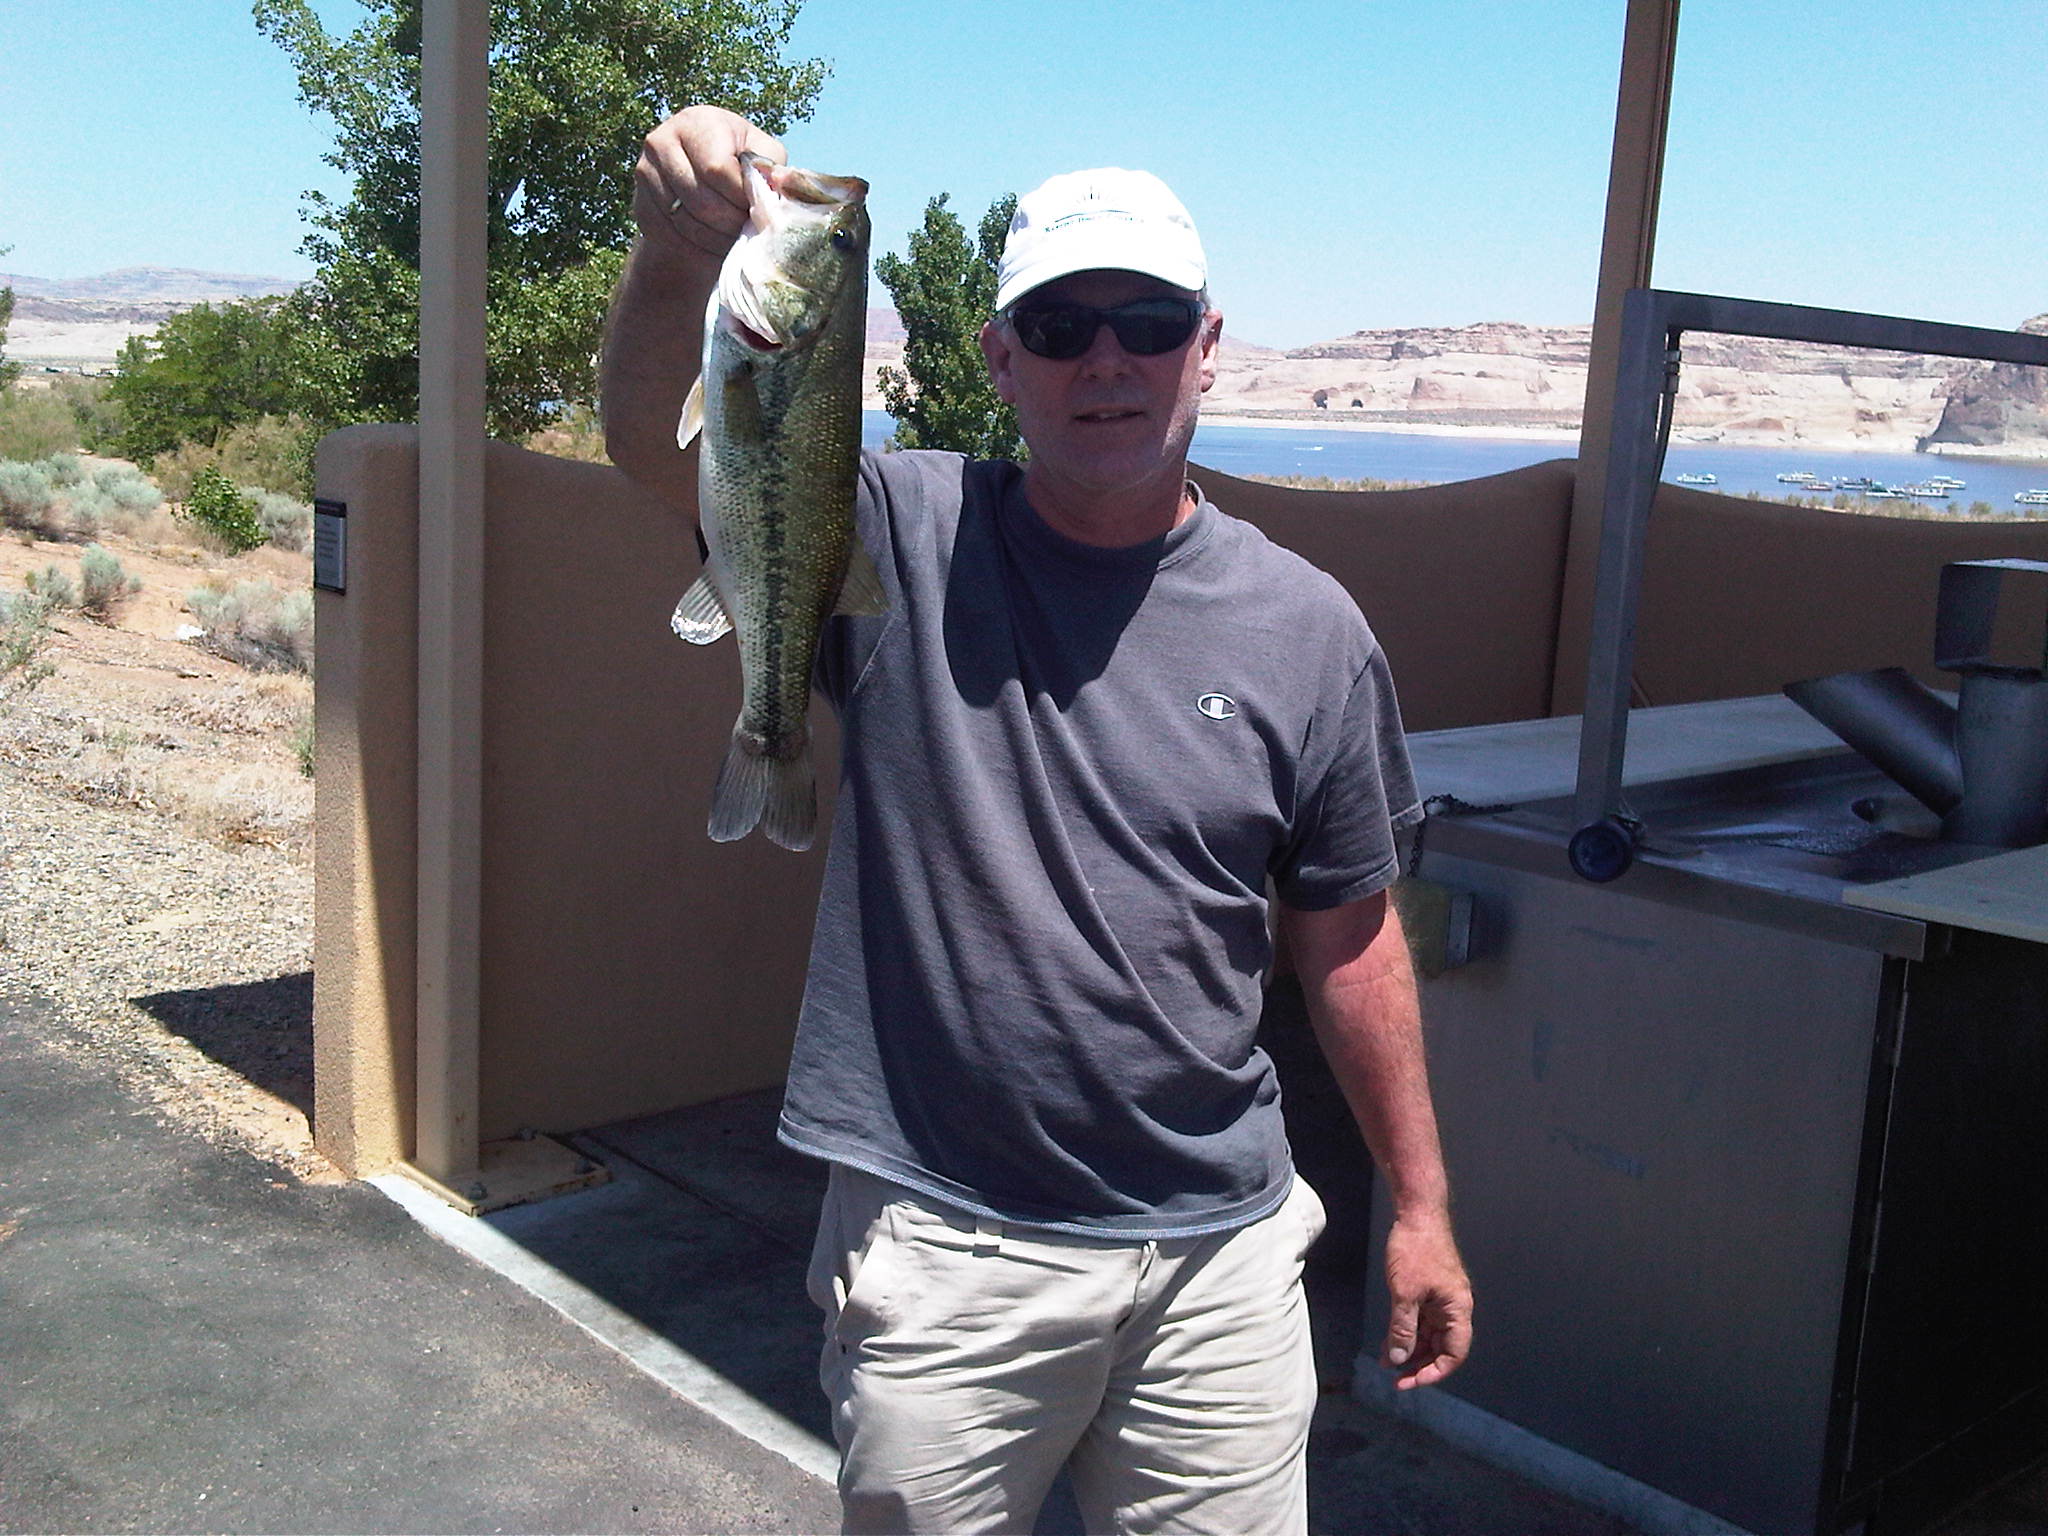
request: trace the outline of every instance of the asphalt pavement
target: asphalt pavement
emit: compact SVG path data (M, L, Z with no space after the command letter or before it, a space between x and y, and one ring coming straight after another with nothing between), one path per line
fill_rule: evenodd
M604 1187L470 1220L392 1182L317 1185L175 1122L54 1041L63 1036L46 1000L0 996L0 1532L780 1532L836 1529L825 1413L813 1376L818 1326L801 1281L822 1178L772 1141L774 1095L758 1095L603 1128L573 1139L614 1174ZM1351 1398L1347 1370L1360 1338L1353 1256L1338 1245L1311 1280L1325 1393L1310 1446L1311 1528L1334 1536L1630 1536L1627 1523L1538 1487ZM2045 1536L2048 1477L1991 1499L1942 1536ZM1056 1496L1039 1524L1047 1535L1075 1528L1071 1502Z

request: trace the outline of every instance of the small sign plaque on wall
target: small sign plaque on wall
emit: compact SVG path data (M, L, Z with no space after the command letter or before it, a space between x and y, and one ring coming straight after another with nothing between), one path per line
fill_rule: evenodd
M319 589L340 593L346 591L347 517L346 503L336 500L316 498L314 502L313 555L313 585Z

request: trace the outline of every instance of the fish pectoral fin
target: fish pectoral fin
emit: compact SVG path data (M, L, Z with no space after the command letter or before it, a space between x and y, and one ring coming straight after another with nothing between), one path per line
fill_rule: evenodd
M715 588L707 574L699 577L686 592L677 607L671 621L672 630L681 638L693 644L710 644L732 630L733 625Z
M699 435L703 426L703 381L701 375L693 382L684 404L677 431L677 444L679 449L688 447Z
M850 616L878 616L888 612L889 602L876 566L860 538L856 535L852 542L847 569L833 613Z

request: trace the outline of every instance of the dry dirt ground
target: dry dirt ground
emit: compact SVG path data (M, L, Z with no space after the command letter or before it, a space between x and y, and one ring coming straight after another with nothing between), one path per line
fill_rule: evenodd
M164 513L133 535L99 539L143 585L103 624L74 611L58 613L40 659L54 669L29 688L22 667L0 677L0 988L55 998L66 1021L59 1047L109 1073L183 1122L252 1147L298 1178L338 1178L311 1148L312 785L300 762L310 745L312 681L301 673L257 673L176 636L193 622L184 595L195 587L263 577L287 591L310 583L310 557L269 547L234 558L204 547ZM0 538L0 593L21 593L26 575L56 565L76 582L83 543L9 533Z

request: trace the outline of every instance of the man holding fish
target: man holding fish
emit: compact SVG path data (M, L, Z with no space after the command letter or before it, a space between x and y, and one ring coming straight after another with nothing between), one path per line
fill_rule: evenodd
M1404 1388L1441 1381L1469 1349L1471 1293L1453 1238L1408 954L1386 891L1397 873L1394 830L1420 817L1384 656L1338 584L1212 505L1186 476L1186 457L1222 330L1193 221L1156 177L1111 168L1055 177L1018 201L981 347L1030 449L1025 466L933 453L863 454L847 444L846 358L865 306L865 183L787 169L781 144L729 112L698 106L650 133L636 174L639 239L614 304L604 369L608 448L617 464L703 528L710 559L675 619L685 639L740 635L747 698L714 799L711 834L809 841L809 773L796 678L824 692L842 718L841 787L780 1135L832 1166L810 1285L828 1320L820 1376L832 1402L848 1531L1026 1531L1064 1465L1091 1531L1305 1531L1304 1446L1318 1391L1299 1276L1324 1213L1288 1157L1272 1063L1256 1044L1272 891L1319 1039L1372 1150L1396 1211L1386 1257L1393 1312L1382 1358ZM858 443L858 346L853 347L851 422Z

